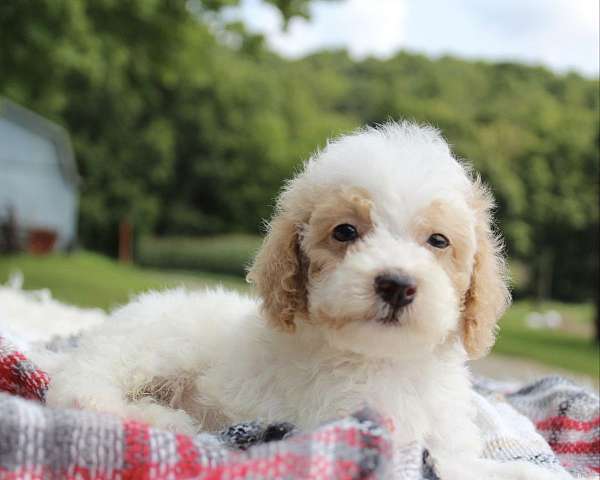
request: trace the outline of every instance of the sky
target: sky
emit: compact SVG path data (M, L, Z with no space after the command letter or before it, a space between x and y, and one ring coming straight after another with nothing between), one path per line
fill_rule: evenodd
M354 58L361 59L370 56L386 58L401 50L423 53L435 57L446 54L472 59L511 60L546 66L558 72L574 70L587 76L599 77L599 0L350 0L328 1L312 0L310 20L292 19L287 31L283 31L281 16L275 8L260 0L241 0L241 5L229 12L232 17L243 20L251 31L263 33L271 47L282 55L295 58L323 48L346 48Z

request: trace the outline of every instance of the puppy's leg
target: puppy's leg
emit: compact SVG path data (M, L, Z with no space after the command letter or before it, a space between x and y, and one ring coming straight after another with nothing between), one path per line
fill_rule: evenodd
M190 365L184 362L193 356L182 345L174 345L162 336L158 342L155 338L153 348L148 348L149 341L141 331L127 337L118 330L114 334L103 332L101 336L92 336L85 338L80 348L63 356L60 362L51 362L42 366L48 369L51 379L46 402L51 406L86 409L114 414L122 418L133 418L159 427L179 431L191 432L196 426L190 416L177 408L188 408L172 398L180 393L189 404L193 405L194 395L189 389L176 391L176 386L193 384L194 374Z
M84 372L78 374L68 369L64 369L61 373L53 377L46 401L48 405L91 410L113 414L125 419L126 418L150 424L154 427L180 433L194 434L198 432L199 427L192 417L182 410L168 407L159 404L147 397L133 402L128 400L124 394L125 388L118 385L109 377L100 377L92 378Z
M188 430L193 423L190 416L176 409L181 408L202 419L202 407L195 405L196 397L193 387L196 378L205 367L208 359L214 357L215 340L227 331L215 318L213 304L224 304L229 297L222 293L191 295L181 289L160 293L149 293L138 298L114 313L105 323L83 335L78 347L59 356L38 355L41 367L47 370L51 378L47 399L49 405L71 408L76 407L115 414L123 418L130 417L177 430ZM246 310L249 305L230 302L240 310Z

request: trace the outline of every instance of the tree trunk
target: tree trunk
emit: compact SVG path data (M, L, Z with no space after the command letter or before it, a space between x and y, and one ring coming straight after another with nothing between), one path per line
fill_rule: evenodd
M536 291L536 300L539 305L545 300L548 300L552 295L552 283L554 256L554 252L550 249L546 249L541 251L538 257L537 266Z
M594 295L595 302L595 336L596 342L600 344L600 296L597 288L596 287Z

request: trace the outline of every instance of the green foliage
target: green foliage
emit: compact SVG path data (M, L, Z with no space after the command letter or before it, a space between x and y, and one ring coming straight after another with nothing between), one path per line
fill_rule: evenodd
M137 263L145 266L170 269L195 270L220 273L241 276L245 275L246 268L260 246L261 240L259 236L236 234L211 237L145 237L140 240L135 257Z
M230 288L245 291L248 287L242 280L236 277L206 273L188 273L160 271L119 264L109 258L87 252L80 252L70 255L58 254L46 257L33 257L26 255L0 256L0 283L5 283L13 272L21 271L24 277L24 288L37 290L48 288L54 297L63 302L85 307L113 308L128 301L131 296L151 289L159 289L184 285L193 288L222 284Z
M274 197L282 183L327 137L367 124L405 117L439 126L460 156L469 159L493 187L498 201L498 218L511 257L526 266L529 283L518 293L575 300L589 299L597 287L598 271L599 84L576 74L557 75L546 70L510 63L467 62L447 56L436 60L402 52L387 60L354 61L343 51L320 52L298 61L287 61L268 51L261 36L249 33L241 24L226 25L218 11L238 0L130 0L23 0L0 3L0 93L65 125L71 132L82 177L80 228L81 242L87 247L115 254L118 222L125 217L135 224L139 234L190 235L236 232L257 233L261 220L270 216ZM308 14L309 0L267 0L281 10L284 19Z

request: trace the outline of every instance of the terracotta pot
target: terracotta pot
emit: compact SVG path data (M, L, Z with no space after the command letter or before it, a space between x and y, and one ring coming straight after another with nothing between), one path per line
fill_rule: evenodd
M56 242L57 236L56 232L50 230L40 229L36 229L29 232L28 243L28 253L35 255L42 255L50 253L54 248Z

